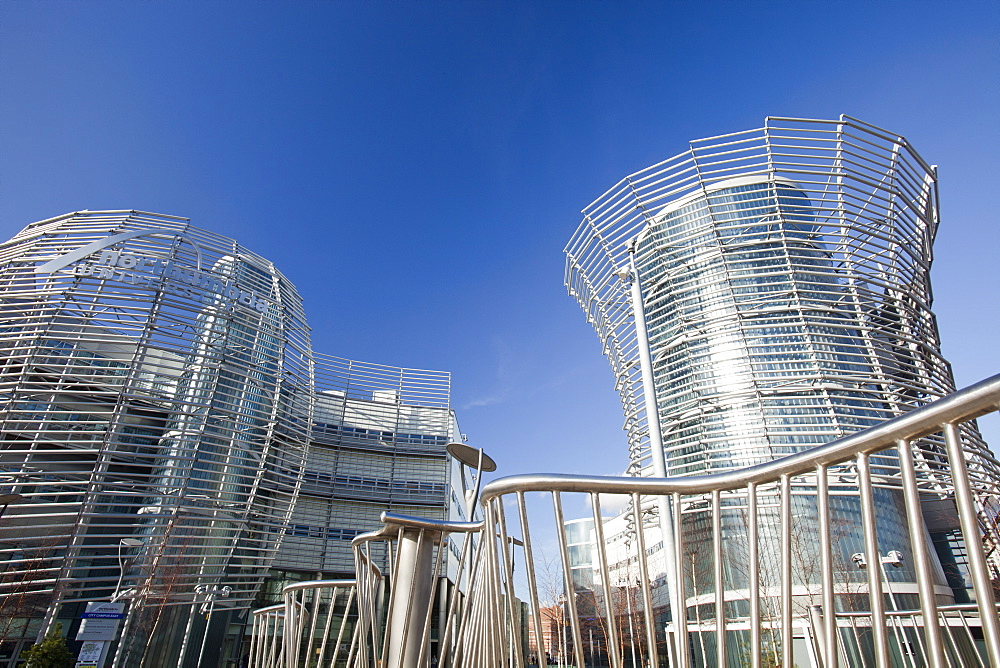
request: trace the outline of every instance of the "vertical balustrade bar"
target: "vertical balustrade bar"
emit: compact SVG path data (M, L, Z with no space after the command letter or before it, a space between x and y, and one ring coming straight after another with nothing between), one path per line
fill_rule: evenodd
M542 630L541 617L537 585L535 574L533 553L525 501L524 492L518 491L516 495L522 531L529 591L529 602L535 634L535 641L537 654L536 659L540 662L544 659L546 652Z
M392 629L392 620L397 620L396 613L397 602L396 585L398 581L401 564L403 528L399 528L395 542L396 546L395 557L389 575L393 583L393 590L389 598L385 619L390 620L387 624L381 646L381 652L373 658L377 661L386 661L389 654L389 647L390 639L394 633ZM377 638L378 629L377 624L373 623L373 638ZM391 542L389 549L391 555ZM403 620L405 623L405 611Z
M321 666L325 657L326 648L328 644L330 632L332 628L337 601L340 590L340 586L333 588L331 593L328 611L323 628L323 632L321 637L319 646L315 652L316 656L317 664ZM309 656L312 656L311 651Z
M284 632L281 640L283 648L282 656L285 668L290 668L294 665L292 662L297 660L298 639L300 635L298 631L298 615L295 614L295 592L290 592L291 596L283 596L284 610Z
M358 655L359 663L363 665L366 663L367 631L367 620L371 619L373 614L369 608L370 575L367 568L367 564L363 561L363 545L351 545L354 553L355 572L357 585L358 615L356 630L359 636Z
M362 637L358 645L358 655L361 660L362 665L369 665L369 654L374 655L376 651L376 640L374 630L377 620L375 610L375 574L371 568L371 561L368 560L371 552L367 542L357 547L355 573L364 576L364 587L358 590L358 606L361 611L358 615L358 623L361 627Z
M599 494L590 494L595 526L596 545L602 580L602 588L605 604L606 617L609 630L607 639L610 663L612 668L620 668L622 660L619 643L619 622L614 605L613 594L604 539L603 524L601 520ZM631 587L631 583L626 583L627 587Z
M513 655L510 660L510 664L516 668L520 668L523 662L523 652L521 646L521 639L518 631L516 606L518 604L514 589L514 571L513 560L515 545L513 539L509 537L506 522L506 517L502 498L495 499L499 520L500 534L504 560L505 589L509 613L508 618L510 638L510 649Z
M822 660L824 668L835 668L838 664L838 633L836 619L835 593L833 578L833 551L831 532L831 516L828 471L826 466L821 465L816 468L817 486L817 510L819 534L822 593L822 610L823 634Z
M889 664L889 652L881 574L881 557L878 542L869 454L862 453L857 456L858 483L860 494L867 577L871 612L875 659L878 668L887 668Z
M315 635L319 620L321 607L321 588L313 588L313 610L310 622L310 631L306 645L306 666L312 658L312 647L315 640ZM338 589L334 588L334 595ZM303 592L303 599L307 593Z
M470 621L475 612L473 596L478 594L480 588L476 586L477 580L480 576L483 551L486 549L485 530L475 548L475 553L470 561L468 581L469 585L467 594L468 600L465 607L465 613L460 616L460 622L457 630L453 664L457 665L464 653L464 643L469 634Z
M346 666L353 667L357 667L358 665L355 661L355 657L359 656L358 649L364 639L364 637L360 626L355 626L355 628L351 635L351 643L349 647L346 662ZM333 658L336 659L336 653ZM333 662L335 666L336 661Z
M963 536L966 546L976 599L982 621L984 640L991 665L1000 667L1000 616L997 615L983 543L979 527L974 495L968 474L967 464L956 424L947 424L942 427L945 437L949 463L955 490L955 498Z
M761 636L760 601L760 575L758 533L757 484L749 483L747 490L747 531L748 553L748 587L749 595L751 648L750 652L751 668L761 668L762 641Z
M251 637L250 654L249 652L248 664L250 668L257 668L257 659L256 659L260 642L259 617L255 612L252 612Z
M274 613L274 633L273 640L270 644L269 659L266 666L275 666L282 657L281 651L282 645L282 640L284 633L287 629L282 624L281 633L279 636L279 622L284 620L284 614Z
M294 618L294 623L289 628L288 619L286 615L286 639L290 638L287 629L291 628L291 636L290 651L289 653L296 666L301 653L302 639L305 634L305 630L308 619L308 611L305 603L307 592L295 592L292 598L292 606Z
M711 495L712 525L713 577L715 585L714 601L716 628L716 661L718 668L726 668L727 660L725 593L726 588L724 580L722 534L722 521L721 498L719 490L714 490Z
M345 632L350 612L355 596L355 588L350 589L343 615L342 615L335 646L333 649L333 659L330 663L335 664L338 657L343 640L343 636ZM325 644L326 640L324 638L324 646L317 664L322 667L325 656ZM335 608L331 607L331 619L332 613ZM357 632L353 635L357 636Z
M946 625L949 631L948 635L951 646L955 656L959 659L962 668L971 668L966 661L966 652L961 651L959 644L955 637L955 632L951 625ZM957 615L966 639L971 639L972 635L964 613L960 612ZM978 651L976 654L975 664L977 668L983 666L983 664L979 657ZM947 613L942 613L946 623L948 617Z
M435 600L440 578L441 566L447 547L444 543L448 536L443 532L437 532L437 541L431 541L433 547L436 542L436 556L430 574L431 580L429 593L427 597L428 601L426 617L422 628L419 655L417 666L425 666L425 659L429 659L429 649L432 623L434 615L433 610L433 601ZM444 620L438 622L443 625Z
M653 606L650 585L644 532L642 519L641 498L639 494L633 493L631 497L635 524L638 528L636 533L644 612L644 620L648 649L650 660L650 665L655 668L659 666L659 658L656 637L655 617L653 613Z
M560 492L553 492L553 505L556 518L557 530L559 541L560 555L564 578L564 596L566 600L567 613L571 624L574 646L574 654L576 665L580 667L584 666L582 636L579 628L574 589L573 588L566 536L564 526L564 518Z
M780 479L781 568L781 597L780 608L781 614L782 666L792 666L792 536L791 483L789 475L782 475Z
M936 605L932 564L922 512L915 470L912 447L909 441L900 439L897 443L910 541L917 581L920 604L923 620L923 632L926 658L929 665L935 667L945 665L944 651Z
M681 497L680 493L673 493L671 500L673 507L673 528L675 556L672 560L675 571L674 576L676 585L671 592L672 602L672 618L674 622L675 634L675 655L678 661L678 668L688 668L690 664L690 657L688 644L687 617L685 597L684 561L681 557L684 552L685 538L683 532L683 515L681 507ZM665 551L668 546L664 545Z

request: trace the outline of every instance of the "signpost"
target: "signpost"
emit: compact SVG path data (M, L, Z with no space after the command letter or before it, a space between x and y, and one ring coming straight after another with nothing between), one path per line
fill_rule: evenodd
M116 602L92 602L87 604L86 609L82 616L83 621L76 635L76 640L85 642L77 658L76 668L98 668L103 665L111 641L117 637L119 624L124 616L124 603Z

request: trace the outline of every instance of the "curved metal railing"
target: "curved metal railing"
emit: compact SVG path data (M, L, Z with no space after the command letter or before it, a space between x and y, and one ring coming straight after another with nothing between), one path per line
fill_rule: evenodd
M993 608L991 573L982 532L982 500L974 497L958 426L1000 408L1000 374L885 423L819 447L761 465L708 476L652 479L543 475L514 476L493 481L484 488L481 501L492 535L521 534L529 572L523 586L531 610L538 657L554 639L541 622L554 617L565 630L559 660L579 666L594 664L594 631L599 637L598 650L614 668L626 664L628 645L655 666L665 650L672 665L763 665L769 652L780 665L792 665L796 628L808 625L807 606L818 601L827 612L851 604L869 610L873 642L865 651L872 665L890 666L891 641L884 593L893 579L918 597L926 665L947 665L936 598L948 593L928 543L919 487L910 443L931 433L942 433L950 480L960 533L969 560L967 565L982 625L983 643L992 665L1000 665L1000 624ZM880 541L876 511L885 502L904 506L911 552L904 576L890 575L883 568L888 535ZM582 568L565 531L565 494L581 493L592 514L590 569ZM511 598L522 586L514 581L511 551L495 541L485 560L493 562L494 576L482 584L494 588L493 599ZM550 540L556 534L560 583L540 583L531 559L543 551L535 542L535 534ZM824 615L817 630L823 636L818 659L825 665L836 665L838 635L835 614ZM656 500L665 497L672 514L667 529L673 533L674 552L666 555L654 542L660 535ZM515 665L523 661L514 646L485 625L479 641ZM529 495L550 494L554 523L539 530ZM899 452L899 479L885 479L874 456L893 447ZM624 501L628 513L619 516L619 532L600 509L611 500ZM675 614L665 625L667 608L685 611L683 625ZM672 582L669 605L661 589ZM507 505L516 506L516 517L507 517Z
M465 621L462 612L462 582L471 581L464 573L470 558L471 535L483 531L483 522L438 521L386 512L381 517L384 526L379 530L357 536L353 542L358 580L360 617L357 666L422 666L432 659L443 665L455 644L456 628ZM386 580L375 564L379 556L375 550L384 544L389 560L388 602L384 604ZM448 568L450 534L461 534L465 536L457 563ZM438 632L436 652L432 651L432 630L436 623ZM436 598L440 598L444 608L435 614L431 607ZM439 583L444 579L456 584L439 593Z
M252 634L249 668L272 668L323 667L351 664L357 640L356 625L357 611L355 607L356 588L354 580L318 580L293 583L282 589L282 603L253 611Z
M960 425L1000 408L1000 374L866 431L770 463L708 476L654 479L547 475L516 475L491 482L482 492L483 523L454 523L385 513L381 530L354 538L358 591L358 621L347 665L396 668L528 666L545 662L576 666L793 666L1000 666L1000 627L992 588L998 579L996 505L973 494ZM955 581L948 582L928 538L927 508L934 505L947 521L935 520L934 533L959 541L967 556L968 588L977 604L951 605ZM912 441L940 433L950 489L933 493L919 487ZM314 635L303 622L289 623L296 606L257 610L254 629L277 628L283 615L285 635ZM906 527L886 526L878 522L879 507L891 503L903 509ZM878 455L891 448L898 453L899 471L880 468ZM263 645L254 653L254 668L280 665L267 660L276 653ZM457 563L448 566L451 534L464 536ZM283 666L304 665L285 653ZM523 563L515 563L516 546L523 547ZM387 575L374 564L385 556ZM567 521L587 508L590 517Z

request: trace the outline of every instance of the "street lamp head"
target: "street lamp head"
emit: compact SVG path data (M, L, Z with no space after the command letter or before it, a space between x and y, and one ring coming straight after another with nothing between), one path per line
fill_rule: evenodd
M892 550L884 557L882 559L883 564L887 564L896 567L901 567L903 562L903 554L898 550Z
M449 443L446 447L448 453L461 463L474 469L478 468L480 461L480 456L482 463L482 471L487 472L495 471L497 467L495 462L487 455L479 449L464 444L455 442L457 443Z
M134 538L121 538L120 544L127 547L138 547L144 545L144 541Z

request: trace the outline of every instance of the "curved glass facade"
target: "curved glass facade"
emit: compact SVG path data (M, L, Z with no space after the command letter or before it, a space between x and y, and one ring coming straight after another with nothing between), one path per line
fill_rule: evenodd
M274 556L300 484L312 413L312 356L302 303L294 287L266 260L230 240L193 227L184 219L132 211L79 212L32 224L0 249L0 493L14 495L0 522L0 553L5 567L0 585L0 617L25 625L20 635L32 637L43 620L74 623L86 602L116 598L133 602L128 623L133 659L145 653L176 665L186 629L201 603L224 595L235 609L249 607Z
M850 290L848 279L817 224L808 196L795 184L750 176L714 184L707 192L664 208L639 238L636 248L638 273L649 288L644 303L651 348L657 352L653 365L657 400L670 475L691 475L749 466L818 445L893 416L889 405L883 402L868 352L885 359L889 351L882 346L870 352L861 331L869 318L862 300Z
M659 427L667 476L704 475L761 464L869 427L955 390L950 368L941 355L929 279L931 247L937 225L936 174L902 138L845 116L836 122L769 118L761 129L695 141L689 151L630 176L585 209L584 220L567 247L567 286L595 327L614 370L625 411L632 475L653 475L650 430ZM902 605L912 604L913 565L901 509L897 457L893 450L873 459L881 552L902 551L903 565L886 572ZM863 551L857 492L840 491L833 479L834 517L842 605L862 605L847 595L863 581L850 556ZM687 500L680 508L686 545L695 546L688 558L686 590L700 596L712 593L708 501ZM760 490L761 576L777 581L779 518L776 494ZM927 498L947 498L952 491L938 473L945 465L942 443L929 437L915 444L917 474ZM746 498L725 498L721 515L729 564L747 563ZM1000 490L997 464L976 431L962 434L977 486L984 495ZM818 545L796 545L795 578L805 600L818 595ZM799 483L792 506L792 537L808 534L795 528L816 522L815 488ZM723 582L735 616L749 614L739 593L751 586L745 573L729 570ZM837 473L845 482L857 479L857 472L847 467ZM641 321L649 341L645 351L635 324ZM652 387L643 384L642 366L647 365ZM699 602L690 599L692 616L698 614Z
M630 281L639 283L667 475L699 475L756 464L853 433L955 390L950 368L940 353L929 278L931 247L938 222L935 173L903 138L845 116L837 121L768 118L764 128L691 142L690 150L626 178L584 210L584 220L567 246L566 285L596 329L614 371L625 411L632 475L651 475L652 460ZM984 490L998 490L997 464L978 434L968 430L965 443L978 485ZM948 492L935 474L943 465L940 444L927 438L920 443L918 469L925 491ZM891 482L896 475L893 459L883 456L874 465Z

